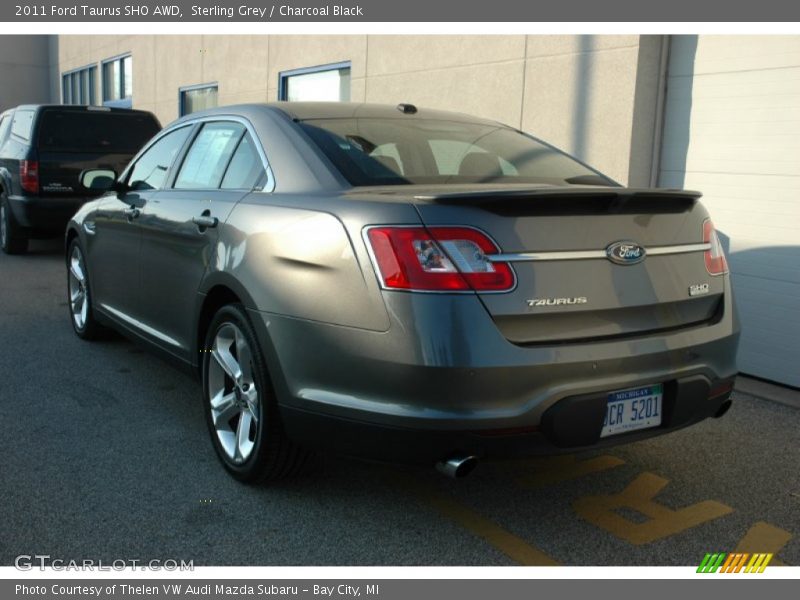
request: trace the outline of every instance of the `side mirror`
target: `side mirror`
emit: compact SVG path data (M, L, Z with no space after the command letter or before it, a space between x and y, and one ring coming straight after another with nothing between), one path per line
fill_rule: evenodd
M108 169L86 169L80 175L80 183L84 188L95 191L109 191L117 188L116 181L117 175L115 171Z

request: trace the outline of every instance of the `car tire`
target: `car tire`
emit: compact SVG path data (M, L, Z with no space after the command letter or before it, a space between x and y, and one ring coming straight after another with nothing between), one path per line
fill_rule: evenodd
M69 245L66 258L67 276L67 304L73 329L77 336L85 340L95 340L101 337L103 330L102 326L96 321L93 310L92 297L85 255L78 239L74 238Z
M216 314L209 327L202 353L203 406L212 442L219 458L228 472L238 480L249 483L276 481L293 476L303 469L309 456L309 452L295 444L285 435L263 354L245 309L240 303L223 306Z
M20 232L20 228L15 221L6 195L3 192L0 196L0 246L3 252L10 255L27 253L28 248L28 239Z

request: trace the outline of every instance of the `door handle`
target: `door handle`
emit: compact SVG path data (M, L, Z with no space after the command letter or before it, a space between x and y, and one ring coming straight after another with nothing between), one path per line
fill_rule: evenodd
M217 227L218 223L218 218L207 215L202 215L200 216L196 216L192 218L192 222L198 226L202 230L209 228L213 228Z
M140 217L141 212L138 208L134 207L130 207L123 210L123 214L130 220Z

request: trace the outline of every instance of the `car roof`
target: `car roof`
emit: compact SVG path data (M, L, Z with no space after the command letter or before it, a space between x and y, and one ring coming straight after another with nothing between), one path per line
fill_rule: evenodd
M409 105L400 105L342 102L273 102L268 103L229 105L192 113L178 119L175 123L216 115L237 115L247 118L262 114L266 111L279 114L289 119L302 121L316 119L363 118L408 119L429 119L465 122L497 126L501 124L496 121L481 118L461 113L414 107L417 111L412 113L404 112L400 107Z

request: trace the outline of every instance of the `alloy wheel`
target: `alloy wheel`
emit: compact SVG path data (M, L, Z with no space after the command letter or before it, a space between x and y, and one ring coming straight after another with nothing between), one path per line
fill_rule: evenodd
M252 351L243 333L237 325L227 322L220 327L215 335L207 372L207 387L213 425L220 445L227 458L237 464L241 464L251 456L256 442L260 420L259 394L254 380Z
M73 321L78 330L83 330L87 322L89 306L89 295L86 274L85 264L82 253L79 247L75 245L70 256L69 267L69 295L70 305Z

